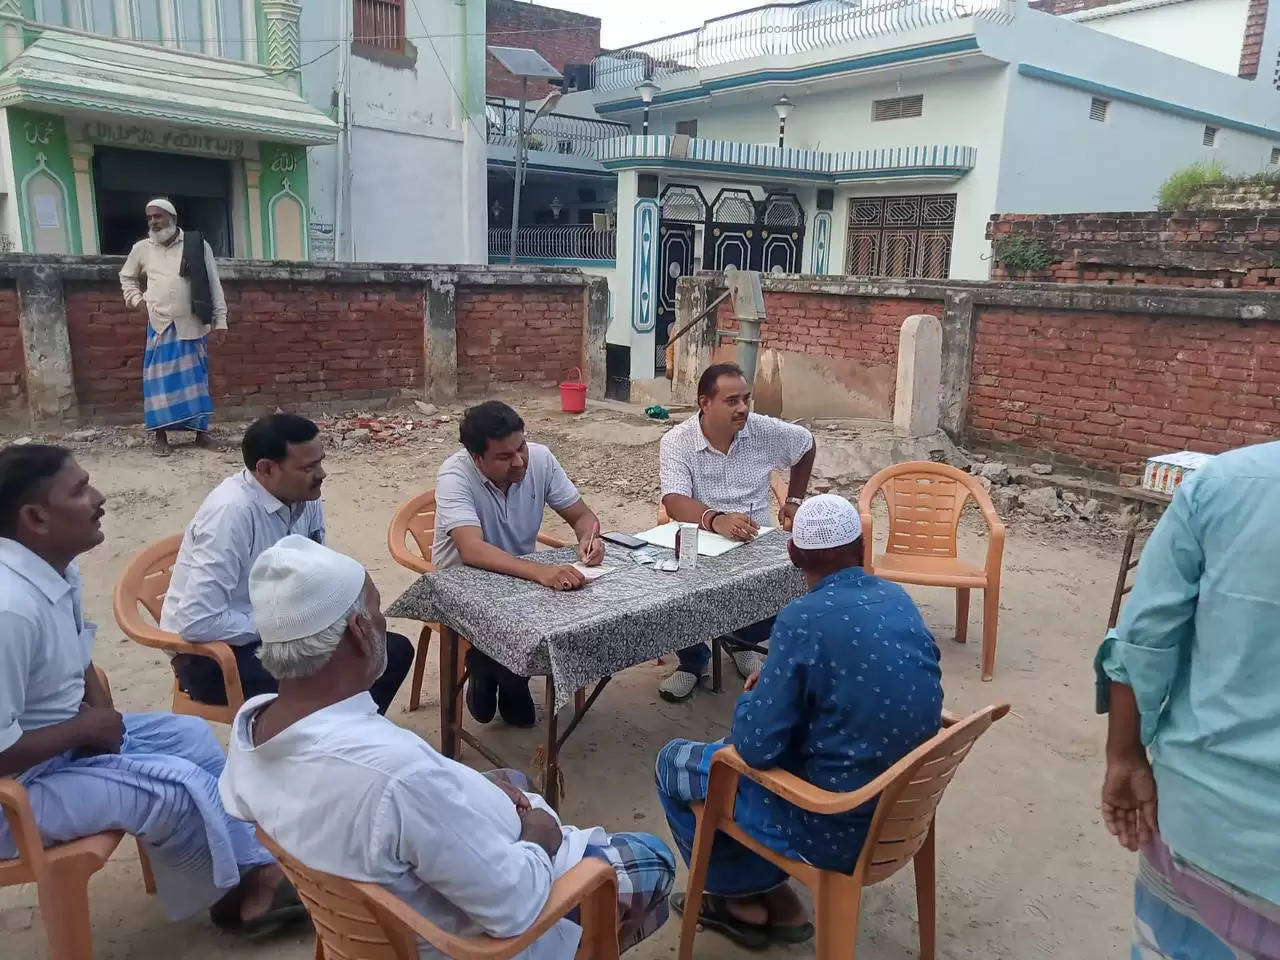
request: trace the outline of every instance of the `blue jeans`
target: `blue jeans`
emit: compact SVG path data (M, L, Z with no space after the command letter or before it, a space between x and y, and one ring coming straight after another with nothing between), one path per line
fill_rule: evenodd
M708 644L701 643L677 652L680 669L700 676L706 672L711 656L711 650ZM765 644L771 634L774 618L770 618L740 629L729 635L726 640L731 650L737 648L734 640L757 645Z

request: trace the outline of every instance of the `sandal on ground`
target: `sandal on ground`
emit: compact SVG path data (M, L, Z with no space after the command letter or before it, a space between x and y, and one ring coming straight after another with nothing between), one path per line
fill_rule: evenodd
M814 938L815 932L813 924L807 921L801 924L794 924L784 925L770 924L766 929L771 942L785 944L798 944L807 942Z
M704 896L702 906L698 916L698 923L703 928L720 934L740 946L752 950L762 950L770 944L769 927L745 922L733 916L729 911L724 897L709 895ZM677 913L683 915L686 903L685 893L671 895L670 904Z
M166 444L166 445L153 444L151 447L152 453L159 458L166 458L172 456L172 447Z
M691 696L702 680L700 675L682 669L678 669L662 681L659 687L659 693L663 700L674 703L684 702Z
M284 880L275 889L270 907L261 915L249 921L240 921L239 912L242 895L238 888L210 909L211 918L218 929L241 936L253 942L269 938L291 927L308 915L296 890L288 880Z

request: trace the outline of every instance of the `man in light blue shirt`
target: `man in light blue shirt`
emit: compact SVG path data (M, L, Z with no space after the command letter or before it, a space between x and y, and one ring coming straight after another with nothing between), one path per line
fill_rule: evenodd
M546 509L551 507L573 530L578 543L578 562L589 567L600 564L604 554L599 522L548 447L526 442L524 420L509 406L499 401L488 401L467 409L460 426L462 449L447 459L437 474L433 563L440 569L465 565L531 581L555 590L573 590L585 585L586 577L572 564L546 565L521 558L534 552ZM468 710L477 721L487 724L498 710L508 724L521 727L534 726L536 716L527 681L474 648L466 654L470 676L466 697Z
M1128 850L1141 850L1134 957L1280 957L1280 671L1280 443L1268 443L1221 454L1183 483L1144 549L1135 586L1117 630L1108 635L1097 655L1099 712L1110 712L1102 812L1108 828Z
M256 655L261 645L251 608L248 585L250 571L259 554L289 534L299 534L321 544L325 543L325 523L321 492L326 475L324 442L315 423L301 416L281 413L260 418L248 428L241 443L245 469L226 479L206 497L185 531L161 612L160 626L190 643L226 642L235 654L244 698L277 691L276 679L264 669ZM180 653L172 664L182 689L200 703L226 705L221 669L213 659ZM414 649L407 637L393 633L389 635L388 668L369 691L384 715L413 663Z

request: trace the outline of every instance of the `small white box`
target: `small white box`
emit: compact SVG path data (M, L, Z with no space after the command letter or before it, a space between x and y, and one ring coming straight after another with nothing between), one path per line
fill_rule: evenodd
M1196 470L1202 467L1214 458L1214 455L1190 451L1182 451L1177 453L1162 454L1147 459L1141 484L1143 488L1155 492L1172 495L1180 484Z

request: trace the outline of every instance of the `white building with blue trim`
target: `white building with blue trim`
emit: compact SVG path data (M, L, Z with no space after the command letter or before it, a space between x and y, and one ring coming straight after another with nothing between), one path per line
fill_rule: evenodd
M656 375L674 316L676 279L690 271L738 266L774 272L981 279L990 274L986 221L996 212L1040 213L1152 209L1158 187L1173 171L1198 161L1216 160L1227 172L1254 173L1280 166L1280 12L1266 22L1256 80L1225 72L1239 57L1248 0L1123 0L1112 16L1058 17L1013 0L811 0L761 7L706 22L700 28L603 54L593 63L592 90L566 95L558 110L627 124L631 132L595 142L594 163L616 176L611 273L614 307L608 335L614 367L636 381ZM1165 52L1178 36L1166 27L1181 14L1184 29L1222 40L1236 17L1235 51L1204 51L1199 63ZM1164 25L1148 46L1125 37L1124 17L1150 18L1157 5Z

